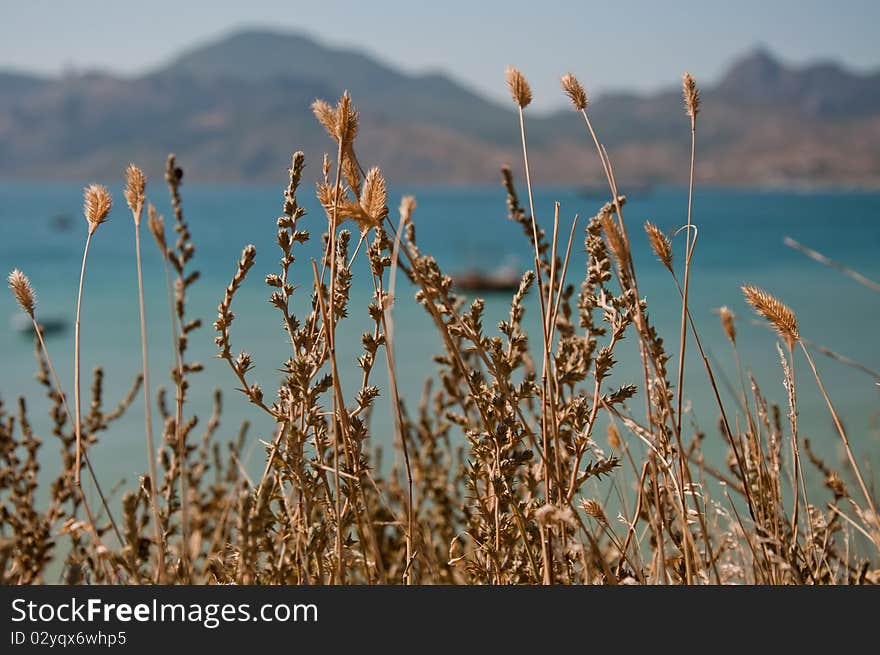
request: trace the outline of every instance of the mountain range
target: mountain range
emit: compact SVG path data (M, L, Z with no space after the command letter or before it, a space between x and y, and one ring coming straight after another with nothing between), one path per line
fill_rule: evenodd
M117 180L129 161L139 162L149 173L158 174L168 152L175 152L191 180L203 181L283 182L292 151L304 150L316 175L321 154L333 146L309 111L315 97L332 101L348 88L362 117L357 151L363 164L379 165L393 183L461 184L497 182L500 165L520 162L518 118L512 108L483 98L442 74L413 75L396 70L361 52L327 47L302 34L247 29L184 52L154 70L132 78L99 71L51 78L0 70L0 179ZM734 62L716 85L702 88L703 105L698 121L697 177L701 182L720 185L880 187L880 74L857 74L829 61L791 68L761 48ZM678 88L651 94L613 93L591 99L590 118L611 156L623 190L628 184L681 183L687 179L690 135ZM595 185L601 180L599 165L581 118L571 110L533 116L526 112L532 170L538 183Z

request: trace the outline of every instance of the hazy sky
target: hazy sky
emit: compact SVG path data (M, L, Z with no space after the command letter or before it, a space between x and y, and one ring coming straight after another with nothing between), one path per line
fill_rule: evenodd
M858 70L880 69L880 50L875 32L880 21L880 2L873 0L700 0L659 2L623 0L561 2L553 0L505 1L454 0L367 2L248 0L203 2L178 0L104 1L0 0L0 67L56 74L65 70L102 68L132 75L157 65L178 51L243 26L307 31L326 44L356 47L409 72L443 69L471 87L493 97L504 97L503 69L512 63L520 67L534 85L536 106L547 108L559 104L558 74L572 69L592 92L614 89L650 90L676 83L686 67L706 84L716 80L731 59L761 43L790 63L799 63L819 58L834 58Z

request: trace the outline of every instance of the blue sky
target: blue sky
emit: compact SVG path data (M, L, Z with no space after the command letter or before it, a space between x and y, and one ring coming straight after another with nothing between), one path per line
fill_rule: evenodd
M99 68L132 75L157 65L179 50L245 25L307 31L324 43L359 48L406 71L444 70L470 87L492 97L504 98L503 69L512 63L523 69L535 89L535 106L546 109L562 103L557 84L558 74L572 69L593 93L623 88L646 91L676 83L686 67L705 84L715 81L733 58L761 44L793 64L821 58L834 58L857 70L880 69L880 51L876 39L876 27L880 22L880 2L859 0L840 1L744 0L720 2L714 0L653 2L625 0L594 2L561 2L553 0L461 2L457 0L365 2L250 0L204 2L175 0L116 1L78 0L69 2L0 0L0 67L51 73Z

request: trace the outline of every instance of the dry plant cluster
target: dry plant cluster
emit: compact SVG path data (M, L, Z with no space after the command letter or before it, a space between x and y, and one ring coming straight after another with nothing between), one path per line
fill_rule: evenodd
M288 355L279 387L267 394L253 376L253 357L237 344L248 336L234 334L235 300L258 255L253 245L244 247L213 324L219 356L229 365L231 383L276 424L260 479L251 479L240 462L248 424L230 444L216 439L222 397L206 422L187 412L187 390L202 366L187 359L187 343L202 321L187 314L187 291L199 276L191 266L195 251L181 200L182 170L170 155L165 176L174 213L173 236L147 197L145 175L133 164L126 172L125 201L133 216L144 369L116 408L105 408L101 369L95 369L88 406L80 394L80 311L89 246L111 208L110 193L96 184L85 189L86 236L77 304L73 408L57 376L42 334L35 294L25 274L13 270L8 283L22 309L33 321L39 377L51 402L52 433L64 457L45 504L37 501L40 440L31 427L25 400L0 407L0 573L4 584L42 583L53 560L63 560L63 580L68 583L409 584L858 584L880 582L880 531L874 490L867 484L791 309L765 290L745 285L745 298L781 337L777 349L789 407L772 405L739 359L734 315L722 307L720 325L729 339L740 385L733 406L725 404L691 316L688 298L697 231L691 212L700 93L689 73L682 82L692 148L683 265L677 265L671 238L650 222L643 225L651 246L670 276L670 292L682 308L675 360L655 328L639 290L630 232L611 160L591 122L588 96L574 75L563 76L562 86L583 121L608 183L609 199L590 220L561 225L560 206L539 225L532 193L524 113L533 96L521 72L509 68L506 79L518 112L528 203L522 205L509 168L502 170L510 217L528 240L534 259L511 299L509 316L493 328L484 325L484 300L467 300L416 239L416 202L404 196L396 216L389 214L386 183L377 167L364 171L355 152L359 116L346 92L335 106L319 100L312 106L336 150L324 158L316 191L325 217L308 217L299 202L305 156L293 154L277 229L277 271L265 277L269 301L281 316ZM397 276L406 275L444 344L417 407L400 400L394 352L394 312ZM164 259L174 359L170 375L175 398L150 388L139 227L143 215ZM145 402L146 473L118 502L105 491L88 455L140 392ZM802 356L820 387L849 463L839 472L821 461L799 435L794 363ZM702 434L684 422L685 346L697 348L717 404L720 434L729 446L726 461L708 462L701 451ZM368 313L373 328L362 336L357 370L337 362L337 328L354 311ZM637 342L642 378L615 388L607 383L623 339ZM371 438L371 413L390 407L397 458L385 467ZM367 258L373 297L351 297L353 265ZM321 260L296 261L316 225L323 232ZM829 494L808 498L804 466L822 471ZM537 296L541 330L528 335L522 322L529 296ZM586 271L568 270L580 234L588 257ZM293 266L305 267L312 279L311 293L291 283ZM100 502L89 506L80 475L96 488ZM376 366L388 370L388 389L373 384ZM342 392L353 378L360 383L355 395Z

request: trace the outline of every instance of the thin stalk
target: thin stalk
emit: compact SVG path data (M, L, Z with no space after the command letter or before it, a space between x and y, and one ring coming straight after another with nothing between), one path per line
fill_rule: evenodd
M392 307L386 307L384 298L380 296L379 300L382 304L382 320L386 338L385 347L395 420L395 427L400 439L404 456L407 479L407 515L408 527L406 537L406 554L407 564L405 569L404 582L407 586L412 584L412 576L410 572L413 555L413 536L415 528L413 500L413 478L408 446L406 437L403 430L403 422L401 413L396 370L394 359L393 337L394 325L391 311ZM396 269L399 256L401 236L405 227L403 218L395 237L392 253L390 285L390 297L393 304L396 291ZM379 291L382 291L381 278L379 278Z
M791 408L794 416L794 424L792 437L793 442L795 465L795 478L794 483L796 488L795 499L795 516L798 511L797 504L798 494L797 485L800 484L800 491L803 495L803 499L804 513L806 517L808 538L811 544L814 543L814 536L812 526L812 521L809 510L810 506L808 499L807 490L801 460L799 445L799 432L797 428L797 419L795 377L795 367L792 347L788 351L791 370L792 397L796 405ZM793 529L793 535L796 543L797 539L797 531ZM810 551L808 548L805 554L809 555Z
M824 385L819 375L812 357L803 342L799 341L801 347L813 373L843 444L849 461L867 503L873 514L874 521L876 522L878 515L874 501L863 478L852 451L844 429L838 416L828 395Z
M835 261L827 257L820 253L805 246L790 237L786 236L783 243L788 246L801 252L815 261L834 269L860 284L876 292L880 292L880 283L868 278L857 271Z
M88 253L93 232L90 228L88 233L84 248L77 300L75 326L75 345L74 360L75 410L76 418L75 423L76 445L75 477L76 485L80 486L81 479L80 475L82 451L81 420L80 366L80 340L81 304L85 271Z
M154 525L154 536L156 540L157 552L157 580L161 583L164 579L164 552L165 548L159 514L155 460L156 458L153 435L147 342L146 335L146 324L141 253L139 221L135 221L135 238L138 284L138 290L144 384L145 427L150 479L150 496ZM187 556L183 555L185 562Z
M92 224L89 229L84 247L76 310L75 331L74 373L75 377L75 401L76 419L75 423L76 443L75 480L96 546L101 542L98 535L93 516L81 484L81 464L83 451L82 440L82 427L80 385L80 340L81 306L85 271L90 243L96 224Z
M366 237L367 232L362 232L355 249L349 261L348 266L349 270L351 268L360 249Z
M680 343L678 369L677 388L678 395L676 412L677 430L680 434L682 421L683 388L686 344L687 340L687 322L691 261L696 239L692 237L692 216L695 158L695 130L696 120L692 116L691 123L691 140L689 186L687 217L685 266L682 299L682 307L680 333Z
M575 230L578 222L579 215L575 214L569 236L564 259L556 300L554 304L551 320L551 325L555 325L558 315L559 308L564 288L564 282L566 277Z
M791 345L790 344L788 350L791 369L789 384L793 387L789 390L790 398L790 409L791 415L789 419L792 432L792 450L794 473L792 482L794 503L791 530L794 544L796 544L798 539L798 535L800 496L800 490L798 484L801 474L801 464L798 443L798 432L796 402L794 384L793 353ZM805 507L807 507L805 498Z
M550 502L551 492L551 480L549 468L549 437L546 424L547 404L547 382L546 378L547 352L549 348L547 321L547 314L543 291L543 277L541 267L538 235L528 157L523 108L519 106L518 111L525 172L530 209L534 251L534 264L537 278L541 311L543 336L543 347L542 400L542 425L543 475L545 483L546 502ZM544 584L552 584L552 568L549 537L546 530L542 528L541 532L544 575L543 578Z
M189 559L189 537L188 502L186 458L185 446L182 435L183 407L183 361L180 349L180 327L173 296L173 291L167 249L163 253L163 258L169 307L171 332L176 368L174 375L176 394L175 421L174 430L180 464L181 508L181 544L185 566Z
M738 467L745 475L747 470L744 459L737 447L722 399L708 358L702 346L701 340L694 324L690 311L688 309L687 316L696 345L704 364L707 376L720 412L725 433L733 451ZM752 519L756 518L756 509L749 488L748 484L744 484L744 492ZM677 277L673 272L672 276L680 296L683 298L683 290ZM746 393L743 386L743 393Z
M55 386L56 390L61 398L68 419L74 426L74 420L68 405L66 395L63 391L56 371L53 364L44 340L41 329L35 318L32 317L33 325ZM121 534L111 512L108 504L87 453L83 453L83 457L104 509L107 513L111 525L120 547L124 544Z
M562 480L558 431L555 419L557 394L556 382L552 369L553 365L552 350L553 335L555 327L551 322L553 312L552 308L554 304L554 289L556 282L556 257L558 242L559 216L560 204L557 200L554 209L554 217L552 243L550 261L550 272L548 284L545 317L547 338L545 355L543 359L544 363L544 370L548 380L548 384L551 427L554 445L554 459L555 471L557 480ZM562 501L563 485L557 485L557 497Z
M342 394L341 385L336 359L335 338L336 319L335 314L335 296L337 272L337 245L338 211L341 194L341 186L344 145L341 137L338 142L337 164L334 187L334 201L330 225L329 253L330 259L329 305L324 317L328 327L327 336L333 376L334 430L334 457L335 479L337 487L337 513L338 521L336 535L337 563L337 584L343 584L344 565L342 558L341 489L339 482L339 456L340 443L348 451L347 439L348 417ZM353 504L352 508L357 514L357 507Z

